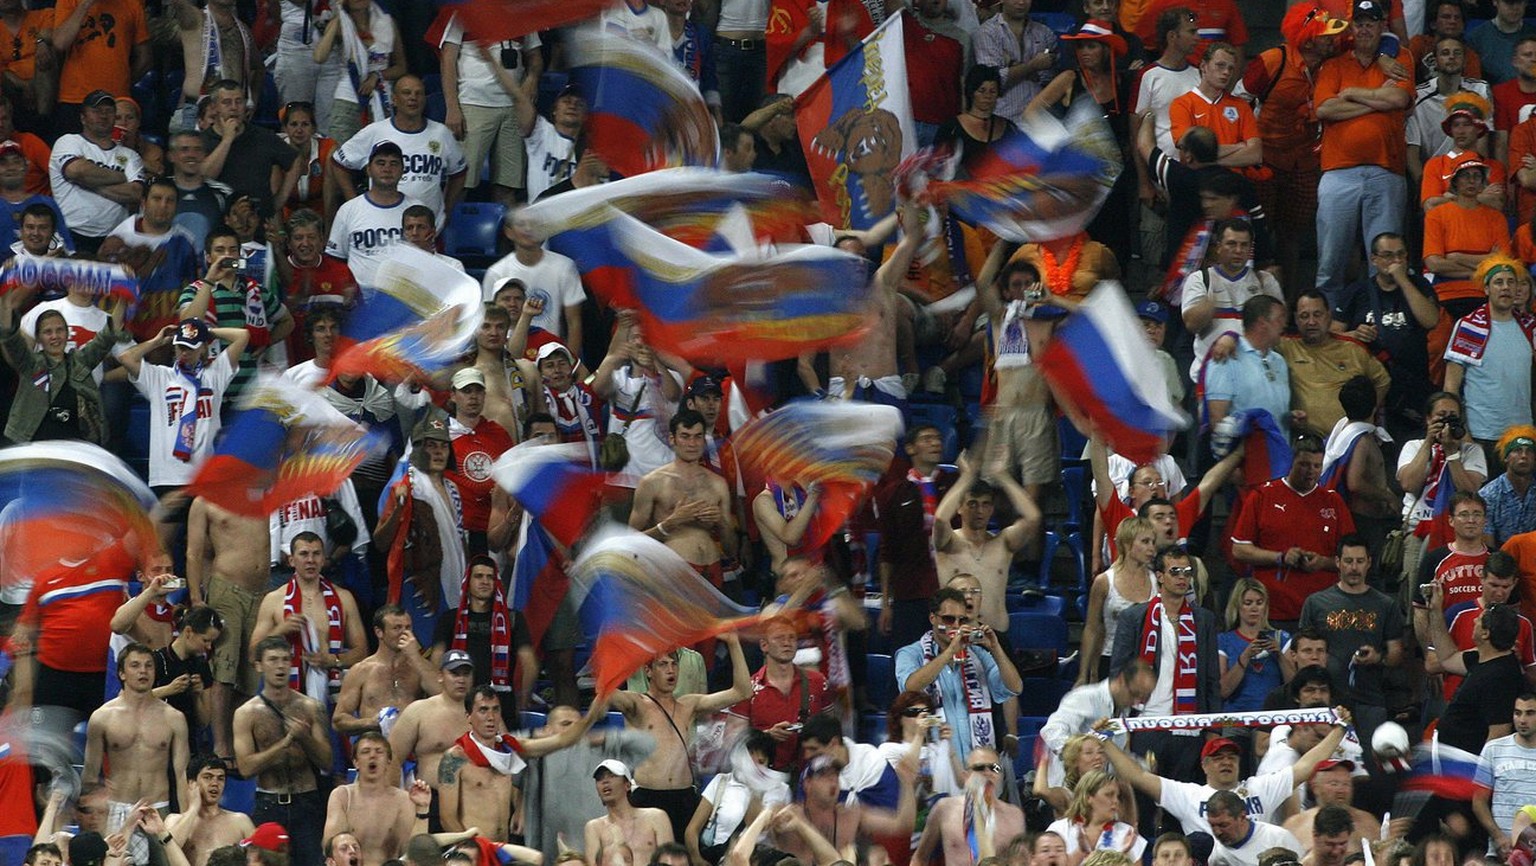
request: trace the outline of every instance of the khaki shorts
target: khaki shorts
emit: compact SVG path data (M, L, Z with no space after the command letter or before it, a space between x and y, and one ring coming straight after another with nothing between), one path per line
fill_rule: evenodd
M258 683L255 670L248 660L248 650L263 594L249 591L225 580L215 577L210 580L207 590L207 603L221 615L225 625L211 653L210 668L215 682L231 685L243 694L255 695Z
M513 189L525 188L525 146L516 118L516 112L511 109L461 104L465 127L465 137L461 145L468 165L465 183L465 188L476 188L481 181L480 173L487 156L491 159L491 179L495 184Z
M1056 421L1052 413L1042 408L997 407L988 425L988 437L1003 449L1005 466L1018 465L1020 474L1020 483L1024 485L1053 483L1059 479L1059 450Z

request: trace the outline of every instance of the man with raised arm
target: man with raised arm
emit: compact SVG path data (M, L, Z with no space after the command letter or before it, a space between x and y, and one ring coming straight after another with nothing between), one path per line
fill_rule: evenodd
M423 780L417 779L406 792L397 785L398 771L387 739L377 731L369 730L358 736L353 749L354 764L357 770L356 782L334 788L327 804L322 839L327 843L343 833L351 833L362 848L362 866L382 866L386 861L404 856L408 843L413 836L426 832L431 789Z
M367 731L379 731L387 738L393 718L418 698L435 694L438 688L434 671L416 640L409 615L397 605L385 605L375 610L373 621L378 650L352 667L344 681L332 717L332 722L339 734L355 736Z
M224 809L220 804L227 778L227 767L223 759L210 755L202 755L193 759L187 770L187 782L180 813L167 818L166 826L191 866L205 866L213 850L238 843L253 833L255 825L246 813Z

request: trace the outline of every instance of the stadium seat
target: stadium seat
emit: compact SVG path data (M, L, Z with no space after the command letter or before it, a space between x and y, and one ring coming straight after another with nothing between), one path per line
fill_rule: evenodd
M899 692L895 679L893 655L881 653L869 653L867 657L867 696L871 705L880 708L888 708Z
M1031 611L1018 611L1009 614L1009 642L1016 649L1054 649L1064 656L1068 650L1068 632L1066 620L1059 614Z
M443 93L428 93L424 112L427 119L441 123L445 122L446 114L446 99Z
M425 90L427 94L439 93L443 93L442 77L440 73L429 73L421 76Z
M873 712L863 715L859 728L859 738L861 742L872 744L879 744L885 742L887 738L887 712Z
M1040 730L1047 721L1047 717L1035 716L1021 716L1018 720L1017 735L1019 739L1017 752L1013 760L1015 776L1021 783L1030 771L1034 769L1036 745Z
M1047 716L1056 710L1061 698L1073 684L1056 678L1030 677L1023 680L1023 687L1018 698L1021 721L1023 716Z
M1035 20L1049 27L1055 34L1060 35L1071 32L1076 24L1076 16L1066 12L1036 12L1031 17Z
M1019 594L1011 593L1006 596L1006 608L1010 614L1017 611L1030 611L1060 616L1064 608L1064 602L1062 597L1054 595L1045 595L1037 593Z
M460 202L455 207L443 234L443 246L445 254L460 259L467 267L487 267L498 258L497 245L506 212L505 206L500 204Z
M547 713L525 710L520 712L520 724L523 729L532 730L542 727L547 723Z
M224 791L220 799L220 805L223 809L233 812L239 812L249 815L254 811L254 796L258 781L254 778L243 778L227 773Z
M601 719L597 720L594 724L594 728L599 729L621 729L625 727L625 720L622 712L610 711Z
M264 75L262 88L252 120L254 124L274 130L279 130L281 126L278 116L278 110L280 106L280 98L273 73L269 71Z
M1067 515L1044 533L1041 557L1040 587L1045 588L1051 585L1051 567L1058 547L1065 544L1071 554L1075 580L1074 585L1078 592L1087 592L1088 574L1082 503L1087 491L1087 468L1080 464L1064 466L1061 472L1061 479L1068 507Z

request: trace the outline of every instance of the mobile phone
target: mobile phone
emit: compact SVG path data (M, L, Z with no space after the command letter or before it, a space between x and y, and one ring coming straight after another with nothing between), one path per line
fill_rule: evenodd
M186 586L185 578L179 577L172 577L164 581L162 585L164 589L180 589Z
M803 728L803 723L792 723L787 726L786 730L790 732L800 732Z

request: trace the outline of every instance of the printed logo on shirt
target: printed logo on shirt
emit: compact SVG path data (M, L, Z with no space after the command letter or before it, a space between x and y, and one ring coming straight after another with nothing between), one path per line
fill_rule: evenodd
M492 458L485 451L475 451L463 457L463 474L470 480L477 483L481 483L489 480L491 476Z
M350 243L353 248L365 250L389 246L399 242L402 237L402 229L395 227L390 228L372 228L355 230L350 233Z
M419 176L436 177L442 175L444 168L444 162L441 156L415 153L404 155L404 176ZM434 141L429 145L434 151L439 147L438 142Z
M1224 118L1230 123L1235 123L1238 119L1238 111L1235 106L1226 106L1222 113Z
M187 389L180 385L171 385L166 388L165 397L167 408L167 426L174 426L177 422L184 406L188 395ZM199 388L196 404L197 418L204 419L212 417L214 408L213 393L211 389L205 388Z

